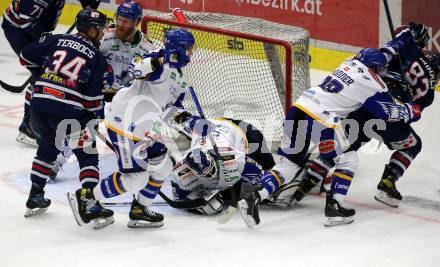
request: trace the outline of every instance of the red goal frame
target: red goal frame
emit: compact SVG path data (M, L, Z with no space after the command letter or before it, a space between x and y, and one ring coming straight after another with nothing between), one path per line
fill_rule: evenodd
M248 34L222 29L196 24L188 23L183 23L172 20L151 16L144 16L141 21L141 31L148 35L148 31L147 27L148 22L153 22L167 24L184 28L197 30L211 32L222 35L257 41L270 43L278 45L284 47L286 55L285 58L286 69L285 72L285 101L284 106L285 114L289 110L291 106L292 92L292 47L288 41Z

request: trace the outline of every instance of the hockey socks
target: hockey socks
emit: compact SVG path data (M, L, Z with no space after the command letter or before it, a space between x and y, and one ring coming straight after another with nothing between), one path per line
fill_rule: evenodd
M339 202L340 202L344 199L347 194L353 178L354 174L354 173L348 170L340 169L336 169L333 174L331 188L334 194L333 197L334 198Z
M41 160L36 157L35 157L33 161L31 173L31 182L43 188L44 188L54 165Z
M121 173L119 172L115 172L111 175L106 177L99 182L98 186L95 187L93 191L95 196L97 199L110 198L123 194L127 192L123 186L121 179Z
M263 177L261 180L261 184L264 188L260 190L259 191L261 198L261 199L265 199L269 196L284 183L284 181L283 177L278 174L277 172L273 171L267 171L269 172L265 172Z
M151 204L158 193L162 186L163 182L162 180L158 180L151 177L150 178L147 184L143 189L139 191L138 196L138 202L142 205L147 206L151 205Z

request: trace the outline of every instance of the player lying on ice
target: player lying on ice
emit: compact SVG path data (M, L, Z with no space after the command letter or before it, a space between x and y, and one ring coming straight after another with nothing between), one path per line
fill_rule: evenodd
M199 136L192 139L191 148L175 166L173 171L171 184L173 188L173 193L176 200L196 199L202 197L210 200L205 206L195 209L189 209L188 211L200 214L211 215L221 212L225 204L236 205L232 201L232 194L239 195L242 180L260 185L264 170L268 170L273 167L275 163L272 155L267 147L262 133L252 125L243 121L228 119L210 119L209 121L215 126L211 133L218 151L217 155L209 138ZM180 114L175 118L181 123L189 118L191 114Z
M93 190L79 189L74 193L68 193L69 201L76 220L79 225L84 225L92 220L96 221L95 228L101 228L113 222L112 216L106 216L105 210L97 201L110 198L129 192L138 192L137 196L132 202L129 217L128 227L159 227L163 225L164 216L149 209L152 202L158 193L164 181L172 173L173 165L167 148L160 138L160 126L164 118L171 116L178 110L184 109L182 104L188 85L182 78L184 67L189 63L195 41L191 33L183 29L169 30L165 35L164 48L134 60L131 72L134 79L130 86L120 89L114 97L111 106L106 112L106 123L108 134L117 153L119 170L111 175L102 179ZM201 134L206 134L209 130L208 124L196 116L192 116L187 123L187 127Z
M404 102L417 104L422 111L433 102L435 86L438 80L439 54L425 55L421 52L429 39L426 28L420 24L410 23L409 26L403 26L396 30L397 40L405 41L408 45L399 53L404 66L406 79L402 79L400 72L400 65L397 57L393 57L383 78L392 96ZM395 185L396 181L401 177L421 150L421 140L409 123L401 121L395 122L384 122L384 130L376 129L371 129L375 134L369 134L363 131L358 132L359 129L364 129L364 125L368 128L368 122L376 116L362 107L350 114L342 124L346 124L345 131L350 137L353 133L357 138L345 152L356 151L374 137L379 137L387 146L391 150L395 150L384 170L381 180L378 185L379 193L374 197L378 201L393 207L397 207L402 197ZM289 202L300 201L311 189L328 175L330 169L334 168L334 162L317 158L310 166L299 187L293 195L284 194L285 201ZM358 123L356 128L349 127L351 120ZM383 47L382 51L390 51L391 47Z
M252 226L258 223L258 205L261 200L269 197L277 187L290 182L294 179L296 174L306 163L306 156L312 143L317 145L319 149L319 158L335 162L335 169L333 182L337 191L330 190L327 195L325 210L325 215L328 219L326 225L352 222L355 210L344 208L341 204L347 189L357 169L358 163L357 153L353 152L342 154L346 141L340 123L349 113L362 107L374 114L375 118L387 121L417 121L420 117L420 111L417 105L402 103L393 99L380 76L385 72L388 61L386 55L377 49L368 48L362 50L354 57L345 61L319 85L306 90L287 113L284 123L284 133L278 153L281 157L280 163L276 164L273 169L265 173L263 180L271 180L273 187L265 187L259 190L251 187L242 187L241 199L238 203L242 213L248 221L248 225ZM394 50L401 50L405 45L401 42L392 43Z

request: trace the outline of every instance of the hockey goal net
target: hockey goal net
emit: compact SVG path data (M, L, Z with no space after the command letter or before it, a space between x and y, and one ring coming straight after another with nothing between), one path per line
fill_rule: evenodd
M185 12L188 22L184 24L173 20L172 14L165 14L157 16L144 16L141 22L142 30L157 47L162 47L165 32L175 28L184 27L192 32L195 37L196 43L191 62L184 70L186 80L192 84L197 94L204 112L208 118L227 117L244 120L253 124L261 130L268 141L280 141L282 134L282 123L287 110L304 89L308 88L310 84L309 69L309 55L308 51L309 35L307 31L302 28L278 24L259 19L212 13L199 13ZM191 112L197 113L190 97L186 97L184 104Z

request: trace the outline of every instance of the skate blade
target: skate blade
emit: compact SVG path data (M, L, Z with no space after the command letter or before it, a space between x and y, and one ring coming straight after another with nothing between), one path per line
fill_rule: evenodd
M163 221L159 222L148 222L140 220L130 220L127 225L127 227L132 228L155 228L160 227L164 225Z
M18 136L16 137L16 141L20 143L34 147L38 147L38 145L35 139L30 138L25 134L20 132Z
M353 216L349 217L328 217L327 221L324 225L328 227L333 226L341 225L345 224L349 224L353 222L354 220Z
M386 192L379 190L378 194L374 196L374 199L377 201L390 207L397 208L398 208L399 204L400 201L394 198L389 197Z
M105 218L98 218L93 220L94 222L93 230L98 230L103 228L109 225L114 223L114 219L112 215L111 217Z
M227 210L223 213L220 216L217 221L217 223L222 224L224 224L228 222L233 216L237 210L237 208L232 206L229 206Z
M248 228L252 229L256 224L256 223L253 217L247 214L248 209L248 205L246 201L246 200L243 199L238 202L238 206L240 211L240 213Z
M81 226L85 225L86 224L81 218L79 214L77 203L77 201L75 193L72 193L68 192L67 195L68 200L72 211L75 219L78 225Z
M35 216L45 212L49 208L40 208L30 209L28 208L25 212L24 217L27 218Z

